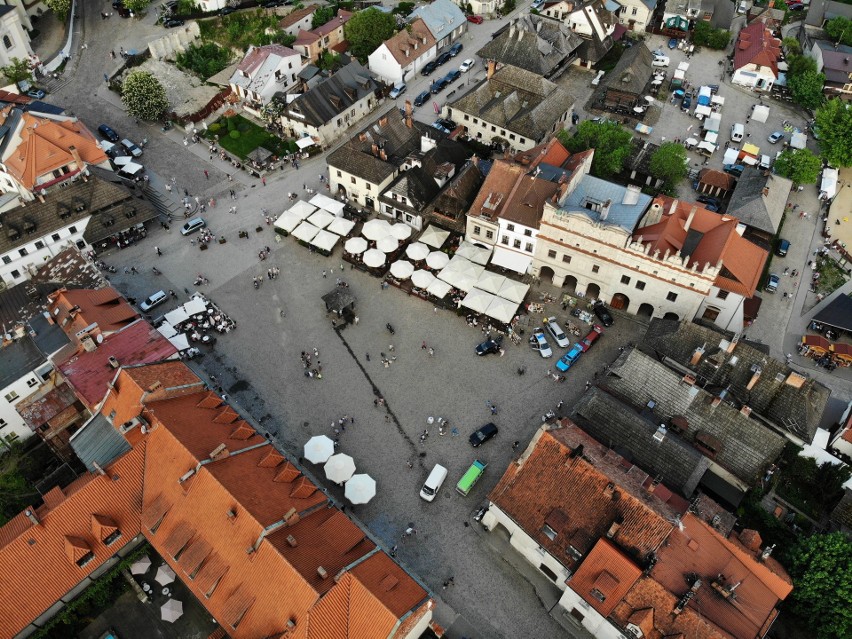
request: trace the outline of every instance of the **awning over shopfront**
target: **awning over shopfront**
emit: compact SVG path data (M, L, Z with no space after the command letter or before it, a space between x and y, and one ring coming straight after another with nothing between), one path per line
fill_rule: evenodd
M500 267L506 268L520 274L526 274L532 260L532 256L528 256L517 252L505 249L501 247L496 247L491 260L491 264Z

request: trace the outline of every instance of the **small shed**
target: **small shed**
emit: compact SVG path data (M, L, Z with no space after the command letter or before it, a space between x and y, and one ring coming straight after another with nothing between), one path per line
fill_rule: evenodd
M341 316L347 313L353 312L356 300L355 296L348 287L339 286L328 293L322 296L327 312L333 312Z

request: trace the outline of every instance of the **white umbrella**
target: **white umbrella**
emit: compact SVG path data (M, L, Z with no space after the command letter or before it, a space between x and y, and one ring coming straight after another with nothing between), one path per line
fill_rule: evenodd
M325 462L334 454L334 442L328 437L324 435L312 437L304 446L304 457L309 461L316 464Z
M432 295L438 298L444 298L448 294L451 289L451 285L437 278L427 287L427 292Z
M391 234L391 227L390 223L382 219L372 219L365 223L362 229L362 235L368 239L374 241L378 240L386 236Z
M415 242L415 243L408 245L405 252L406 256L416 261L420 261L426 259L430 251L429 247L419 242Z
M519 306L519 302L514 302L501 297L495 297L491 302L485 312L485 314L506 324L510 323Z
M430 226L426 228L418 240L434 248L440 248L450 235L449 232L430 225Z
M411 276L412 283L418 288L425 289L431 285L436 278L433 274L428 271L421 269L415 271Z
M429 267L433 269L441 269L445 267L450 260L449 256L445 253L438 251L432 251L426 258L426 262Z
M349 239L348 239L344 245L344 249L347 253L354 254L360 254L367 250L368 246L366 239L359 237L354 237Z
M399 260L391 264L390 271L393 276L400 279L406 279L410 277L414 271L414 267L410 262L403 260Z
M327 478L332 481L339 484L344 482L351 478L355 471L355 465L352 456L340 453L332 456L325 464L324 468Z
M363 504L368 502L376 495L376 483L374 479L366 474L353 475L345 484L345 496L352 504Z
M507 278L497 293L501 297L517 303L522 303L531 285Z
M149 557L145 555L131 565L131 574L138 575L146 573L150 567L152 563Z
M166 603L161 606L161 618L166 621L173 622L182 616L183 612L183 604L179 600L173 599L169 599Z
M384 265L386 257L384 253L376 249L368 249L363 256L363 261L365 265L371 268L377 268Z
M399 240L406 240L411 236L413 229L406 224L402 223L398 223L391 226L391 235L392 235Z
M176 577L175 573L167 564L163 564L158 570L155 577L155 581L160 584L164 586L174 581Z
M472 288L462 301L462 305L476 312L485 313L486 310L495 298L495 296L479 289Z
M323 229L329 225L336 217L327 211L320 209L311 215L308 219L309 222L318 228Z
M479 277L476 283L477 288L493 294L497 294L501 287L505 282L507 278L494 272L485 270Z
M380 251L387 253L391 253L395 251L399 248L399 242L396 238L391 235L388 235L384 237L379 239L376 244L376 248Z

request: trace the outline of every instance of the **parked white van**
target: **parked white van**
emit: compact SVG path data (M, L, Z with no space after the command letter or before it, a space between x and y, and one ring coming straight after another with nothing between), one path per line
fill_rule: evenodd
M557 322L555 316L546 318L544 325L547 330L554 339L559 347L563 348L567 348L571 343Z
M432 502L435 498L440 488L444 482L448 474L448 470L439 464L436 464L430 473L420 492L420 497L428 502Z
M731 125L731 141L736 142L741 142L745 134L743 125L739 123L736 123Z

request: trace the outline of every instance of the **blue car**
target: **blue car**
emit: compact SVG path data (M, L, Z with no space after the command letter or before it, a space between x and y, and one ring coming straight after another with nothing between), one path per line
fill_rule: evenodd
M678 39L673 37L668 41L668 47L669 49L673 49L677 48L678 44Z
M557 369L563 372L568 370L580 357L584 351L582 345L578 342L564 355L557 361L556 365Z

